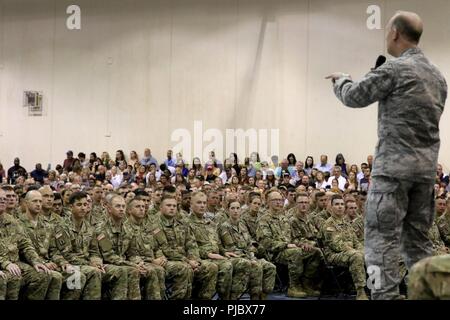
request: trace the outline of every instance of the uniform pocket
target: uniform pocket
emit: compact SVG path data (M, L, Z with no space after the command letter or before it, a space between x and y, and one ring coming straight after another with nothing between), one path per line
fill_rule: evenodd
M398 224L398 216L397 191L400 185L397 180L385 177L375 177L369 191L366 210L366 222L368 227L384 230L395 230Z

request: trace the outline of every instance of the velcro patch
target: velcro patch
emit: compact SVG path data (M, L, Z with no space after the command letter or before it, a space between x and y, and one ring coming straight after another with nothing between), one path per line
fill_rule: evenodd
M156 229L152 232L154 236L155 235L158 234L161 230L158 228Z
M97 238L98 241L100 241L105 238L105 235L104 234L100 234Z

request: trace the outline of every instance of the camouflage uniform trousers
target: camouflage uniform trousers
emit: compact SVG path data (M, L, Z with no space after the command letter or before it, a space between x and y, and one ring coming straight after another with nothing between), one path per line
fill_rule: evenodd
M80 266L73 266L75 267L79 267L79 274L64 274L65 276L64 284L62 288L61 297L62 300L101 300L101 293L102 273L98 268L86 265L82 265ZM75 276L79 276L79 280L75 279Z
M5 278L4 278L0 276L0 300L17 300L19 295L20 290L21 278L13 275L7 271L4 271L4 274Z
M192 284L194 272L190 265L184 262L178 261L167 261L164 266L165 272L165 280L172 283L170 293L168 297L171 300L178 300L189 299L191 298Z
M60 300L60 297L63 280L63 276L60 272L53 270L51 270L49 275L48 275L50 279L47 291L45 298L45 300Z
M49 275L43 272L37 272L34 267L28 264L21 262L15 262L21 270L21 286L24 290L24 294L23 298L27 300L44 300L46 296L49 285L51 279Z
M432 244L428 237L428 231L431 227L434 220L434 188L433 183L418 183L381 176L375 176L372 181L367 200L365 220L365 259L367 268L374 266L380 271L380 287L372 289L372 299L395 299L399 297L399 286L401 279L399 273L400 253L405 257L404 261L408 269L418 261L431 255Z
M216 286L218 271L218 266L214 263L207 260L201 260L201 263L198 269L194 272L192 284L192 298L195 299L206 300L210 300L216 292Z
M306 257L303 249L299 248L288 248L283 250L271 260L277 264L287 265L288 269L289 279L289 287L293 287L300 286L302 277L312 277L316 272L316 268L314 265L317 259L312 261L304 266L304 261Z
M243 258L231 258L231 262L233 267L233 270L231 286L231 291L229 299L234 300L239 299L246 290L249 282L251 267L252 266L250 260Z
M128 296L128 272L127 267L118 266L108 264L110 265L105 265L105 273L102 273L102 294L112 300L127 300ZM139 274L137 274L137 280L139 284Z
M415 264L411 269L409 276L408 289L408 299L413 300L450 300L450 255L444 255L442 256L437 256L424 259Z
M251 265L249 281L249 290L251 297L256 296L260 297L261 293L268 294L272 292L275 284L276 272L276 266L264 259L258 259L256 260L251 260Z
M207 259L202 261L207 261L216 265L218 269L216 285L216 290L218 294L220 299L225 300L231 300L231 295L232 283L234 284L235 278L234 280L233 263L229 260L217 260ZM241 276L239 271L236 276L237 277Z
M330 264L341 267L347 267L351 275L355 288L358 289L364 288L366 285L366 274L364 264L364 254L362 250L353 249L337 253L327 253L327 259Z
M145 300L162 300L165 296L165 273L164 268L158 265L151 263L144 263L144 268L147 270L147 274L143 277L141 274L141 282L143 282L143 289L144 293L143 296Z

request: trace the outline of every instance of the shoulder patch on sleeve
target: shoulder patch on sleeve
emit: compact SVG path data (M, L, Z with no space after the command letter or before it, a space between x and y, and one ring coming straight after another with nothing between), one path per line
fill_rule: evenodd
M336 231L336 229L332 227L328 227L327 226L326 231L332 231L330 232Z
M158 234L161 230L158 228L156 228L156 229L152 231L153 235L154 235Z
M59 239L62 235L62 233L57 233L55 236L56 239Z
M105 236L103 233L97 236L97 240L100 241L105 238Z

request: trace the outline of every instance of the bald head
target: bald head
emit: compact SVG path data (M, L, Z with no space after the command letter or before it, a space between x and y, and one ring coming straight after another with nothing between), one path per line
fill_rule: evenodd
M28 192L25 197L26 205L28 212L32 214L32 215L36 215L40 213L42 209L42 196L40 192L35 190Z
M391 29L395 29L398 33L408 41L417 44L419 43L421 36L423 32L423 24L422 20L416 13L404 11L398 11L391 20Z
M399 11L391 18L386 28L387 32L386 41L388 53L394 57L400 57L406 50L417 47L423 31L423 24L421 18L415 13L403 11Z

